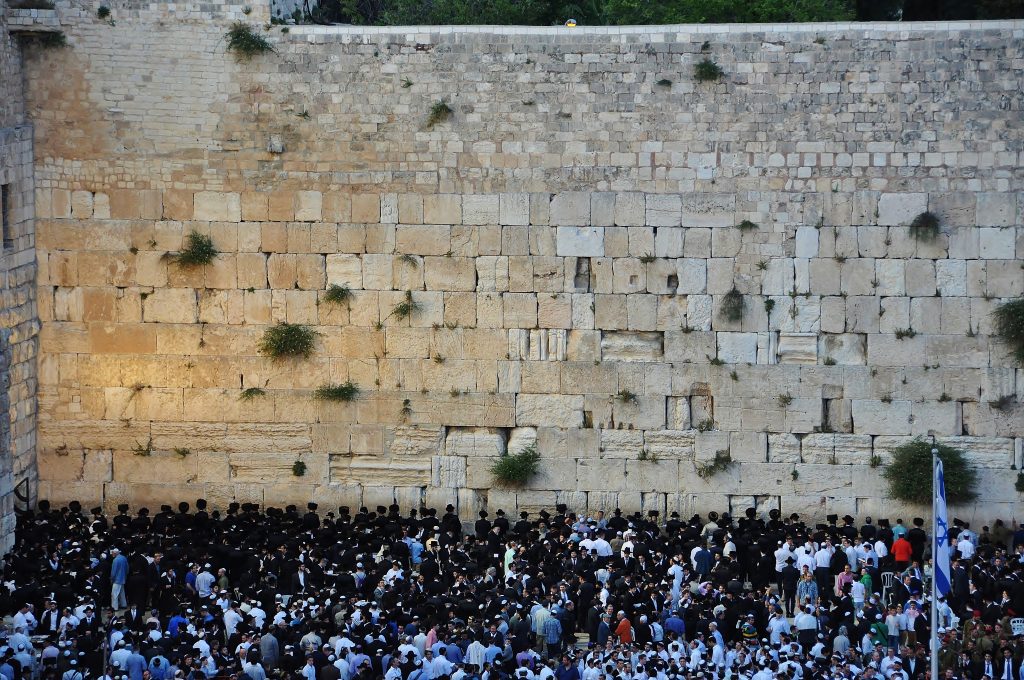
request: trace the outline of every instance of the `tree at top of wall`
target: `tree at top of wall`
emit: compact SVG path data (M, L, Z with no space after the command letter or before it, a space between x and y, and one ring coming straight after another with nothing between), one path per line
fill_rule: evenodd
M862 21L933 20L1024 18L1024 4L1019 0L750 0L744 3L733 0L667 0L661 3L642 0L438 0L322 0L309 18L315 22L339 22L357 24L409 25L474 24L521 25L560 25L572 17L579 26L692 23L813 22L857 20Z

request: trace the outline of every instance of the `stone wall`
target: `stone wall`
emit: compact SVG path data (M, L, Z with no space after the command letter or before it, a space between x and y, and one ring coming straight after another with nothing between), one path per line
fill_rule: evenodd
M8 14L5 3L0 0L0 186L6 187L0 194L0 210L6 213L4 242L0 247L0 553L13 543L15 486L27 480L29 498L34 497L37 485L36 454L36 417L38 322L35 299L36 262L33 217L34 204L32 127L27 118L22 87L22 46L8 30Z
M1023 375L990 332L993 305L1024 293L1022 23L715 27L382 29L305 27L267 31L276 51L239 63L224 51L222 16L114 14L115 27L69 7L71 49L28 64L30 106L36 114L39 257L41 493L55 500L147 504L204 496L213 503L444 504L529 509L565 502L575 508L741 511L751 504L810 514L918 513L887 502L880 472L893 445L929 432L968 451L981 476L979 503L956 511L967 519L1010 515L1024 439L1024 411L1015 400ZM257 353L263 331L281 321L311 325L322 334L312 358L276 362ZM536 441L543 469L524 491L493 487L489 469L496 456ZM222 254L208 267L184 269L168 260L192 230L210 235ZM362 392L350 405L315 401L315 387L352 380ZM942 233L933 242L913 239L907 224L926 209L940 216ZM716 83L695 83L693 65L705 57L719 63L726 75ZM724 450L736 464L706 480L696 472ZM731 322L720 309L734 287L743 298L743 320ZM324 300L331 283L352 288L347 304ZM417 307L409 319L394 312L409 291ZM443 100L451 115L430 126L430 112ZM266 391L249 402L239 399L247 387Z

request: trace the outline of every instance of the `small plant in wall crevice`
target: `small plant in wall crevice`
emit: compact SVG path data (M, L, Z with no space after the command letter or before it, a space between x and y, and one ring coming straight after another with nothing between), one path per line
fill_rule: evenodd
M211 237L193 230L186 236L184 245L178 253L170 256L173 262L178 265L187 268L208 265L218 256L219 252L214 245Z
M258 387L251 387L243 390L239 397L239 401L251 401L256 398L265 396L267 392L263 389Z
M292 474L297 477L301 477L305 475L307 468L306 464L302 460L297 460L293 463L292 470Z
M350 380L342 384L325 384L317 388L314 394L314 398L322 401L349 402L354 400L359 395L359 387Z
M707 82L719 80L724 74L723 70L713 61L709 58L705 58L694 66L694 78L699 82Z
M325 292L323 298L325 302L332 304L348 304L352 297L352 290L346 285L331 284Z
M152 438L149 438L147 442L144 446L138 442L132 448L133 453L138 456L147 457L151 455L153 450L153 443Z
M718 450L711 461L703 463L695 463L696 474L703 479L708 479L720 472L729 469L734 463L729 450Z
M268 52L273 52L274 48L267 39L258 33L249 25L240 21L233 23L225 35L228 50L233 52L238 61L248 61L253 57Z
M453 111L445 100L439 100L432 105L425 125L428 129L432 128L436 125L447 121L451 116Z

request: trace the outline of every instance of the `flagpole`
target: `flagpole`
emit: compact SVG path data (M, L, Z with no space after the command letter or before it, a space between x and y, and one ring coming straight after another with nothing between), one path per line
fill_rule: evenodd
M932 481L933 485L932 498L932 553L933 563L931 585L930 630L930 662L931 680L938 680L939 676L938 643L938 619L937 608L938 608L936 571L938 567L938 562L937 558L938 552L937 538L938 534L937 517L937 500L938 490L936 481L937 473L938 450L935 444L933 435L932 462Z

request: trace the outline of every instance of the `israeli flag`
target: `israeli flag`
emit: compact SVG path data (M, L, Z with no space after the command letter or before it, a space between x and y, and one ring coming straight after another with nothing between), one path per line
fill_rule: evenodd
M950 552L947 507L942 460L936 456L936 462L934 470L934 486L933 490L935 495L934 505L935 554L933 558L935 585L937 595L941 597L947 596L951 589L950 582Z

